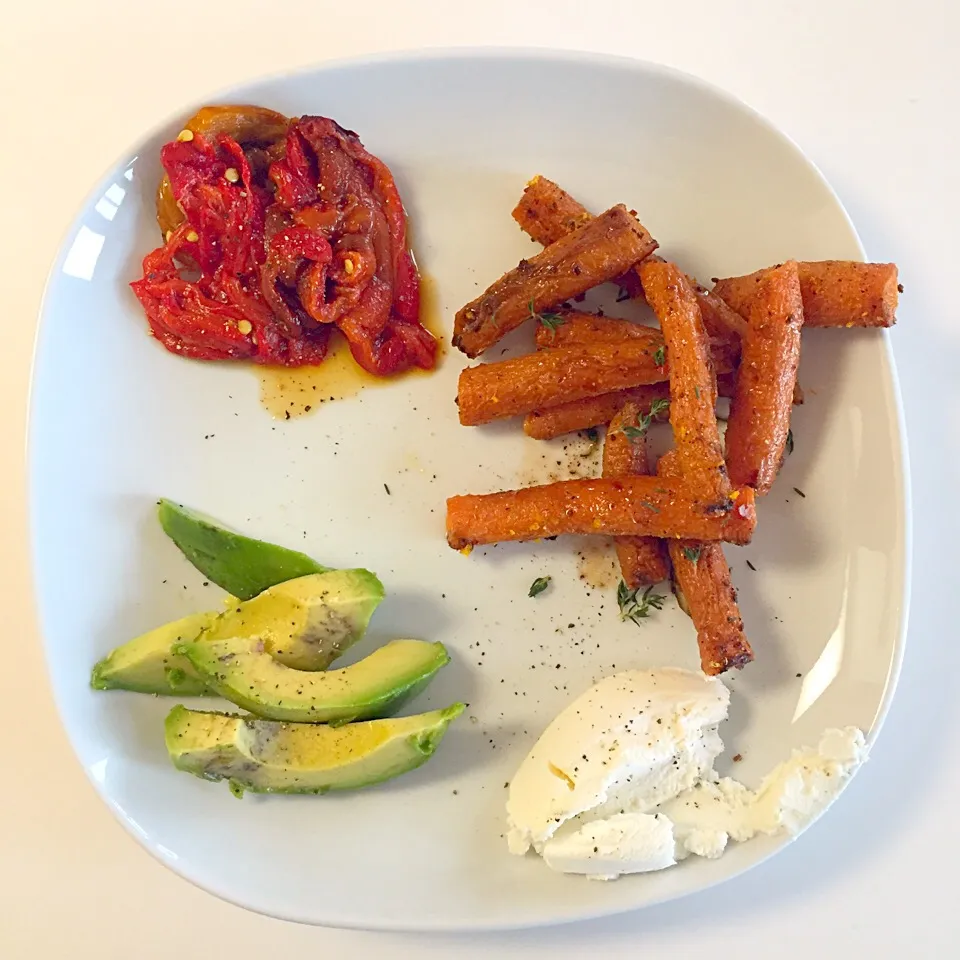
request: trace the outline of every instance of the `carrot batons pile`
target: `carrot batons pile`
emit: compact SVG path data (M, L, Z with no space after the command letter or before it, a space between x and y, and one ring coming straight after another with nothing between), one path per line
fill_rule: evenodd
M657 242L624 204L595 216L558 185L540 175L531 180L513 212L514 220L545 250L513 269L456 314L453 344L474 359L524 322L536 324L534 353L465 368L460 375L457 400L461 424L470 426L522 415L525 434L539 440L607 424L601 478L569 480L492 494L453 496L447 502L447 540L455 550L504 541L536 540L563 534L612 536L626 592L671 578L695 626L703 671L711 676L749 663L754 655L746 636L722 543L748 544L757 521L755 499L770 491L785 455L792 404L804 402L797 379L802 327L887 327L894 323L899 291L896 265L845 261L787 262L741 277L717 280L711 291L656 254ZM647 300L659 323L659 329L570 308L569 300L610 279L628 296ZM647 430L668 418L676 447L653 464L647 448ZM731 398L726 435L722 438L715 408L718 396Z

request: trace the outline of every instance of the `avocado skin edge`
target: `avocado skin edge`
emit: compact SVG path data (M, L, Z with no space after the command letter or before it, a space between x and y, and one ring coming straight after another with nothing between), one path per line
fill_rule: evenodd
M315 573L329 572L332 568L321 565L303 553L233 532L194 511L163 498L158 501L157 513L162 529L193 565L211 581L241 600L251 599L268 588L284 581Z

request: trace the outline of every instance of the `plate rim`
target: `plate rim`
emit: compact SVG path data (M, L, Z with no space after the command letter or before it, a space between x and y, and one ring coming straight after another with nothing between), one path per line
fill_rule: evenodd
M35 387L51 292L83 213L140 145L173 124L176 119L206 103L224 99L249 86L341 70L391 64L478 60L534 60L610 67L666 77L695 88L750 116L775 138L785 144L809 168L844 219L862 259L868 254L849 212L823 172L792 137L752 105L717 84L677 67L648 59L566 47L490 46L459 45L403 49L335 58L299 65L295 68L251 75L216 89L176 109L147 127L108 165L77 204L59 240L40 298L31 356L24 440L29 562L33 598L49 686L62 729L88 782L125 831L154 859L197 888L243 909L289 922L335 929L406 933L479 933L550 927L631 913L705 892L722 883L734 881L764 863L812 827L822 814L806 825L795 837L788 837L738 871L676 894L653 895L635 906L585 910L565 916L508 922L361 923L353 921L322 921L300 915L265 910L228 891L200 882L183 869L178 856L149 841L99 784L83 761L75 733L65 721L64 709L52 675L52 651L44 628L45 616L39 593L40 566L33 478L36 471L33 436L36 411ZM886 721L900 679L907 641L913 578L913 508L909 452L902 392L889 330L881 328L882 357L887 366L896 430L890 441L898 464L901 499L900 614L886 683L870 730L864 731L868 750L872 750ZM856 771L839 792L844 794Z

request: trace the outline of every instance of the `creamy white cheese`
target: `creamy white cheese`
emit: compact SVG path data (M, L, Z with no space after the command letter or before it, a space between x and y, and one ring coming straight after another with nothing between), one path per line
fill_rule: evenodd
M729 691L718 679L675 668L648 671L629 671L605 678L567 707L550 725L523 762L510 785L507 805L509 850L521 855L533 847L552 869L603 879L666 868L692 854L713 859L723 854L729 839L744 841L760 833L796 832L826 809L867 753L862 732L855 727L826 731L817 748L797 750L766 777L756 792L730 778L718 779L712 765L724 747L716 727L728 715Z
M507 804L509 850L520 855L533 846L538 852L563 823L589 810L594 820L623 811L645 813L694 785L713 765L715 757L724 749L716 727L727 715L730 693L721 681L685 670L670 668L653 671L630 670L605 678L568 706L548 727L519 768L510 785Z
M675 864L675 844L673 824L667 817L656 814L624 813L584 824L572 829L563 828L543 845L542 856L548 866L559 872L581 874L597 879L610 880L622 874L648 872L664 869Z
M763 781L757 791L752 791L730 777L715 781L704 780L660 807L661 811L674 822L678 843L688 852L700 854L691 844L702 843L708 834L725 845L727 837L741 842L761 833L771 835L784 829L794 835L823 812L836 796L851 773L865 759L866 747L862 732L853 726L838 730L827 730L816 749L806 748L794 751L790 758L776 767Z

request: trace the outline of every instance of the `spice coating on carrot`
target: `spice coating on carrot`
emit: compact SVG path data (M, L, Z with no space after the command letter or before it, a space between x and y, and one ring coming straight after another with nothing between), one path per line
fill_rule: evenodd
M737 592L732 583L729 568L721 544L682 540L670 540L667 544L677 584L685 597L691 618L696 628L703 672L708 675L718 675L732 668L740 669L753 660L753 651L745 635L737 601Z
M547 246L593 218L587 208L554 182L539 174L529 181L512 215L521 228L535 241ZM631 298L644 297L636 269L632 267L614 280ZM653 250L658 245L654 241Z
M659 320L665 337L670 364L670 421L674 431L678 460L684 480L702 495L720 502L729 495L730 489L716 417L716 381L706 332L697 302L688 280L675 264L663 262L645 262L641 267L641 277L648 300Z
M447 500L447 540L454 549L499 542L531 540L565 534L589 534L720 540L741 544L749 542L757 521L753 491L745 487L723 506L696 497L683 481L644 476L623 478L579 479L489 494L455 496Z
M756 291L749 308L747 333L742 342L742 355L726 433L726 453L729 476L733 483L753 486L759 496L767 493L772 486L783 460L800 355L801 335L804 317L797 262L789 261L781 266L766 272L756 284Z
M618 318L613 318L572 309L561 308L550 313L550 323L540 323L537 328L535 338L538 349L582 343L598 343L617 342L628 339L649 341L654 351L664 345L663 334L656 328Z
M623 319L587 313L572 309L562 308L550 313L538 327L535 337L537 348L594 343L614 343L626 340L644 341L650 344L655 356L661 356L655 351L663 349L662 356L667 359L666 346L662 331L657 328ZM739 361L740 351L739 336L710 337L710 353L715 371L725 373L734 369ZM745 329L747 322L740 318Z
M738 352L739 340L746 328L746 321L722 299L697 281L694 277L686 273L686 277L700 308L703 322L707 332L712 339L726 342L730 347ZM667 263L663 257L653 254L647 258L647 262Z
M693 290L700 308L704 325L711 338L727 340L732 344L738 342L745 331L746 325L743 317L733 309L721 298L701 285L692 280Z
M689 540L669 540L667 544L676 585L685 600L687 610L696 629L702 671L708 675L716 675L732 668L741 668L753 659L753 653L744 633L742 620L737 602L737 593L732 583L729 567L720 544ZM679 469L676 451L671 451L659 460L657 473L662 478L676 477Z
M797 263L805 327L890 327L896 322L895 313L899 297L898 272L895 264L829 260ZM762 276L774 268L767 268L745 276L715 280L714 292L736 311L746 317Z
M571 400L664 380L667 375L665 368L658 365L648 343L640 340L591 345L580 345L544 350L507 360L465 368L460 374L457 400L462 425L476 425L498 419L524 414Z
M529 260L525 260L498 280L479 297L467 304L456 314L453 341L455 346L470 357L474 357L498 341L508 332L540 312L575 297L623 272L655 249L657 243L621 203L562 237Z
M569 194L548 178L538 175L529 182L512 214L513 218L530 237L544 246L550 245L591 220L594 216Z
M604 477L646 475L650 474L645 422L642 418L646 415L637 403L627 402L613 418L605 435L602 459L602 473ZM631 589L665 580L669 573L663 540L652 537L617 537L614 542L623 582Z
M564 403L542 410L533 411L525 416L523 424L524 432L533 439L551 439L561 435L609 423L625 402L634 401L639 404L642 414L648 414L654 401L669 398L669 384L664 382L604 394ZM718 376L718 396L732 398L735 382L732 375ZM657 415L658 422L668 418L668 407Z
M637 404L642 414L649 414L653 401L669 399L669 386L667 381L643 386L606 393L560 404L547 409L534 411L526 415L523 422L524 432L533 439L551 439L560 435L609 423L624 404L631 401ZM655 419L662 421L668 417L668 409L664 409Z

